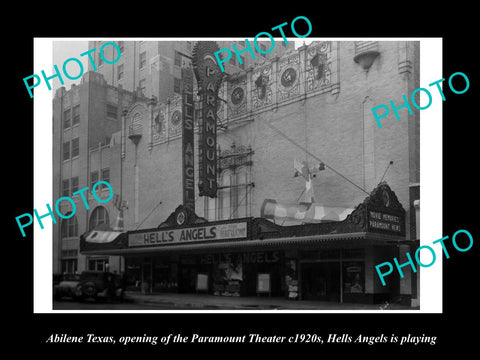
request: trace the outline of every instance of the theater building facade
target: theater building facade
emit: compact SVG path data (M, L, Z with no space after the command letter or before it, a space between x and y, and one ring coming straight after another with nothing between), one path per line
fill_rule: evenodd
M209 293L221 296L253 296L257 295L284 296L293 300L303 299L342 302L377 302L390 300L399 283L391 282L385 287L379 284L374 266L384 259L397 256L396 249L391 243L401 243L405 237L405 211L394 193L386 183L382 183L342 221L288 226L277 225L263 218L250 217L210 222L181 205L163 222L156 228L123 232L94 230L81 237L81 251L86 254L119 255L124 256L129 284L141 283L143 292L154 292Z
M379 302L396 298L414 304L419 298L419 276L404 267L404 278L391 276L386 286L382 286L374 266L397 257L400 263L418 244L416 207L419 202L419 115L416 109L399 108L400 121L392 114L382 119L382 129L376 124L371 108L410 93L419 86L419 43L411 41L314 41L310 44L283 52L281 56L263 59L241 71L224 75L218 90L216 145L216 197L200 196L198 191L202 112L197 82L193 87L194 112L193 172L194 191L190 200L194 207L185 205L184 153L182 149L182 96L175 94L165 102L140 98L123 109L118 131L113 133L107 149L111 184L118 201L108 207L110 226L83 229L79 238L80 264L99 257L114 265L109 269L126 273L130 290L156 293L165 291L189 293L203 292L220 296L282 296L296 300ZM307 180L301 168L309 170ZM123 226L116 226L120 214Z

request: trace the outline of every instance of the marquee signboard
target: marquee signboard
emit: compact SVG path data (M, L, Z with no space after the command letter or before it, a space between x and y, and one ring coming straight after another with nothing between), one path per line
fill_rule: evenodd
M376 211L368 210L368 227L371 232L381 232L390 233L396 235L405 235L405 221L404 216L400 215Z
M199 226L190 228L163 230L159 230L137 233L132 233L128 235L128 247L147 246L160 246L169 244L188 243L202 241L210 241L234 239L243 239L247 238L247 222L240 222L236 223L231 223L203 226Z

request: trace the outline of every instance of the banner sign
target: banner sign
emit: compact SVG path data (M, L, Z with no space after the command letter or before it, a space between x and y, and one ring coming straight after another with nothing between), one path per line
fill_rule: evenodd
M195 74L201 96L201 118L199 122L199 180L198 184L200 196L217 197L217 172L216 129L216 118L218 103L218 90L222 80L223 74L220 70L213 53L219 49L217 43L213 41L198 41L194 47L193 52L193 62Z
M158 246L176 243L187 243L201 241L211 241L231 239L245 239L247 236L247 222L241 222L237 223L232 223L181 229L163 230L159 230L142 233L132 233L128 235L128 247L143 246Z
M368 210L368 225L369 231L374 232L390 233L396 235L403 235L405 232L405 221L404 216L392 214L387 213L378 211L374 211Z
M193 70L190 68L181 68L182 115L183 116L182 129L182 143L183 189L183 205L195 211L195 197L194 174L194 136L193 115L194 111L193 98Z

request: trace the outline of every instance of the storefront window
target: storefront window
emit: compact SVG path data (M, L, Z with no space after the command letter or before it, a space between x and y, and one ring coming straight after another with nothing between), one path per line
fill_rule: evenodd
M235 257L232 260L230 256L225 258L225 260L216 264L215 265L213 276L213 287L214 295L235 296L240 296L240 286L243 279L243 266L241 261L237 261Z
M297 266L297 260L291 258L289 259L285 259L285 284L287 292L288 299L297 299L299 295L298 279Z
M140 291L141 289L142 270L141 265L141 259L137 258L125 258L126 265L125 263L126 272L127 280L126 278L127 286L127 290Z
M155 258L153 266L153 284L152 284L154 292L176 292L178 288L177 275L178 270L176 263L172 263L169 258Z
M348 262L343 262L343 280L344 294L365 293L364 284L365 280L364 269L364 262L358 261L352 261Z

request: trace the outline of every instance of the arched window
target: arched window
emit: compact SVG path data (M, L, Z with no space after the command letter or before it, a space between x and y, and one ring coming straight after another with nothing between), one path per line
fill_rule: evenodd
M71 237L75 237L78 236L78 223L75 215L68 219L64 219L61 224L61 238Z
M93 211L90 217L89 225L89 229L91 230L102 224L110 225L109 224L109 216L107 210L102 206L97 206Z

